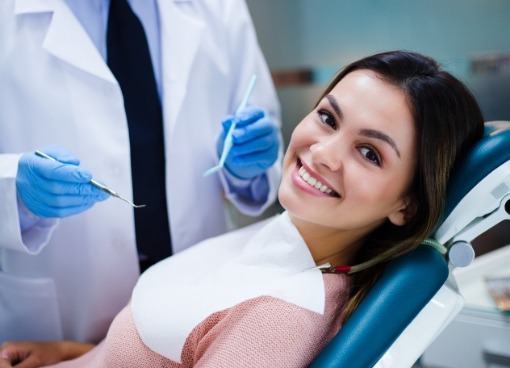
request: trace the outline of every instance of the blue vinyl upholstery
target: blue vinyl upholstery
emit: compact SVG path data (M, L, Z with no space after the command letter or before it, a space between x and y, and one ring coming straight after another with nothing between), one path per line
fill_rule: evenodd
M334 338L310 366L314 368L369 368L374 366L398 337L442 286L448 277L448 267L446 261L440 253L431 247L422 245L414 251L391 262L388 268ZM510 122L498 122L494 124L486 124L486 134L456 166L449 184L444 219L448 216L467 193L487 175L510 159Z
M445 282L448 275L448 268L445 260L441 254L430 246L422 245L412 252L396 259L388 268L334 338L310 367L323 368L343 367L356 368L366 368L373 367L393 342L434 295Z

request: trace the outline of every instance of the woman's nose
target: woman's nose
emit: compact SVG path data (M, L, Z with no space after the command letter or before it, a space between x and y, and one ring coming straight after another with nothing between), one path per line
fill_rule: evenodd
M310 146L310 150L312 154L312 159L316 164L320 164L326 166L329 170L334 171L339 171L342 167L342 163L344 155L341 142L337 139L330 137L328 139L324 139Z

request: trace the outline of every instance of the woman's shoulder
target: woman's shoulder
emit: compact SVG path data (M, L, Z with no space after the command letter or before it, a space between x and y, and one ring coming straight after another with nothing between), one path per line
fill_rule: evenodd
M325 275L326 303L324 313L318 313L281 299L265 295L246 300L230 308L212 314L196 327L188 338L185 349L204 354L198 358L208 364L219 364L225 366L234 361L240 366L249 366L249 362L264 360L264 366L276 366L303 367L308 365L341 328L341 315L348 291L349 284L347 275Z

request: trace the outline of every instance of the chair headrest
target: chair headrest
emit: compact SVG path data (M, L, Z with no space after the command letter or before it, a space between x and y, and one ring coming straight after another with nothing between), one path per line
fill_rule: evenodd
M510 160L510 121L493 121L485 123L485 132L484 137L471 148L465 157L461 158L458 164L454 169L452 173L447 192L447 197L443 219L446 219L466 194L491 172L506 162Z
M415 250L392 261L387 269L330 343L326 347L309 368L336 368L340 367L361 368L372 367L389 348L393 342L446 281L448 274L448 268L445 260L439 252L427 245L422 245Z

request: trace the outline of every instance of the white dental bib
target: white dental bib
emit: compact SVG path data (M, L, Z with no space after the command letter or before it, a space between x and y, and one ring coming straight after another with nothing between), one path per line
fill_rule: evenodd
M244 301L264 295L275 297L323 315L325 306L325 289L321 271L315 268L315 263L305 243L285 212L270 219L221 236L206 240L153 266L142 275L134 290L131 304L135 324L142 341L152 350L176 362L180 362L182 349L188 336L195 327L213 313L232 307Z

